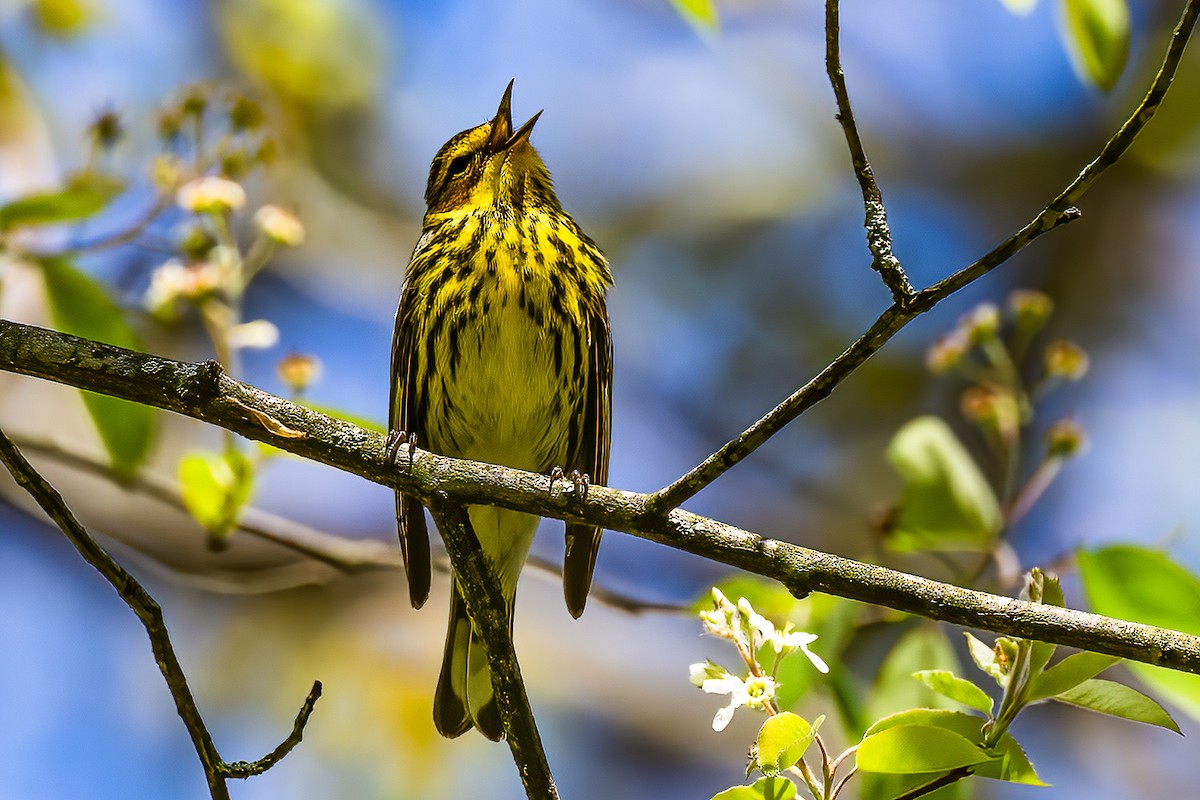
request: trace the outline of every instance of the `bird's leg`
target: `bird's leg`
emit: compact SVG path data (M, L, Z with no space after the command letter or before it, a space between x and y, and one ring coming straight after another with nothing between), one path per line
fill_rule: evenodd
M586 473L581 473L577 470L572 470L571 479L576 497L580 503L586 502L590 483L590 476Z
M399 466L399 455L402 447L407 447L408 466L411 470L418 439L416 432L392 431L388 433L385 451L386 458Z
M560 466L555 466L550 470L549 477L549 482L548 493L552 495L555 481L564 478L564 472Z

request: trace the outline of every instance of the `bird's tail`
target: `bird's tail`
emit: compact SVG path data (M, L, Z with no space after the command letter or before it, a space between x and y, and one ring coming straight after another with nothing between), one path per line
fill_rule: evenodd
M449 620L442 667L435 695L433 714L436 728L444 736L451 738L461 735L473 726L490 739L497 741L503 737L503 726L495 702L485 646L474 631L455 577L452 583ZM510 638L513 630L513 615L517 578L526 556L538 521L536 517L500 509L472 506L468 510L476 533L500 580Z

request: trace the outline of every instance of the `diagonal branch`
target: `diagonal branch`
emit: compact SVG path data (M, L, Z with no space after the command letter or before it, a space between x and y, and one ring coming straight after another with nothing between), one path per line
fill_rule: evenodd
M504 599L500 592L494 566L489 562L472 528L465 506L440 490L431 496L429 507L438 525L456 573L461 579L458 584L475 631L485 642L495 697L508 743L528 797L532 800L557 800L558 795L523 682L508 626Z
M100 547L70 511L62 497L32 466L4 433L0 430L0 459L17 481L59 527L85 560L105 578L142 622L148 634L156 660L202 764L212 800L228 800L229 795L225 780L230 777L246 777L264 772L286 755L300 740L305 725L321 692L321 683L316 681L304 704L289 737L267 757L251 765L241 762L231 765L223 761L203 720L172 645L160 606L141 585Z
M569 490L547 493L544 475L418 451L412 463L388 460L385 437L232 380L215 363L189 364L135 352L31 326L0 320L0 369L43 378L184 414L419 497L425 502L441 491L457 503L493 505L572 522L598 525L644 538L780 581L796 596L818 591L973 628L1081 648L1200 675L1200 637L1131 622L969 590L775 540L676 508L665 515L650 510L652 496L595 486L582 499ZM281 435L279 424L302 435Z
M1173 80L1200 11L1200 0L1188 0L1158 72L1142 101L1098 154L1033 220L981 258L945 279L888 308L859 339L812 379L759 420L676 481L651 495L649 508L656 513L663 514L685 502L759 447L798 416L829 395L842 381L908 323L950 295L1006 262L1040 236L1080 217L1081 213L1074 205L1106 170L1121 158L1156 112Z
M841 64L840 47L839 0L826 0L826 69L835 97L838 110L837 119L841 125L850 152L853 168L862 192L865 214L865 226L868 246L873 258L872 265L892 294L893 302L900 307L914 294L914 290L899 261L893 253L892 240L883 199L856 125Z

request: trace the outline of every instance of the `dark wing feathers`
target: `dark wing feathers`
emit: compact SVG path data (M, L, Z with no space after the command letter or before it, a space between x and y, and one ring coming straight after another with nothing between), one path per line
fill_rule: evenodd
M413 433L412 427L424 416L418 409L419 397L416 384L416 372L414 360L412 323L408 312L412 299L409 287L405 287L398 310L392 343L390 383L389 430ZM415 500L396 491L396 515L401 552L409 586L410 599L414 608L420 608L429 597L431 582L431 566L430 547L423 506Z
M589 362L583 425L578 428L580 441L569 443L568 452L574 454L573 463L565 465L568 471L575 469L590 475L592 484L606 485L608 480L611 427L612 344L607 314L602 307L589 316ZM565 600L570 613L577 618L583 613L591 583L602 532L600 527L577 524L566 524L566 549L563 574Z

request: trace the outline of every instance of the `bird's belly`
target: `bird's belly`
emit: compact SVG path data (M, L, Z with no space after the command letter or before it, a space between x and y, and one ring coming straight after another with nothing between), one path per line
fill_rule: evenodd
M431 446L447 454L539 472L566 461L569 418L578 404L578 389L573 389L576 358L560 345L557 359L553 333L514 304L492 307L492 313L470 325L464 325L453 339L457 354L443 346L437 373L444 382L443 402L431 402L429 431Z

